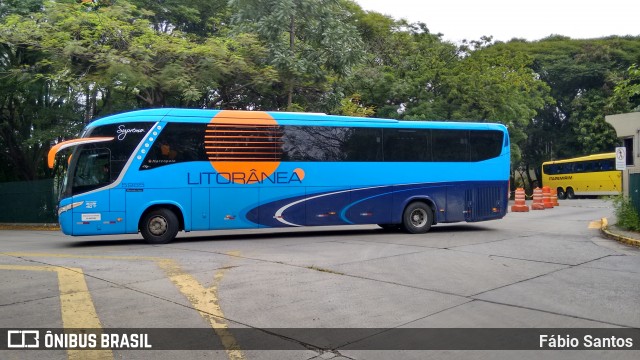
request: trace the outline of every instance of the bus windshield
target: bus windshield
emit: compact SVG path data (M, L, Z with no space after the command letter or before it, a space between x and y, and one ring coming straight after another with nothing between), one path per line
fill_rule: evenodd
M91 191L111 184L119 177L134 150L153 124L149 123L132 123L126 124L99 126L83 130L83 138L67 141L63 148L74 146L73 153L69 156L60 156L55 166L56 182L57 191L59 200L74 195Z
M87 149L81 149L76 156L77 160L73 169L71 186L73 194L89 191L104 186L111 183L110 168L110 162L111 158L109 148L99 148L95 149L89 148Z

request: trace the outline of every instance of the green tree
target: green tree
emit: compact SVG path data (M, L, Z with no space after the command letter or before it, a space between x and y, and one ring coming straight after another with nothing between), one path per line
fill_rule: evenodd
M291 108L294 103L294 92L296 103L303 108L314 107L334 78L346 75L354 64L361 60L361 42L353 25L346 21L349 15L340 0L230 0L234 13L233 20L240 31L256 33L266 44L269 51L269 62L278 70L281 81L281 90L271 107L276 108Z
M0 86L0 138L7 158L19 178L32 179L42 175L44 155L52 142L76 135L82 124L91 121L95 116L143 107L179 106L188 107L251 108L255 102L256 94L271 86L278 74L266 64L266 51L255 36L241 33L230 37L209 37L196 43L177 30L170 33L157 32L144 17L149 14L122 0L112 4L105 2L83 4L74 2L47 2L46 11L6 16L0 24L0 50L5 55L0 62L0 72L5 80Z
M544 161L571 157L601 152L612 151L618 141L615 132L604 120L604 116L616 112L612 99L616 79L621 77L620 73L640 57L640 43L637 38L628 37L622 38L614 37L601 39L577 40L559 36L554 36L537 42L511 42L500 46L526 51L534 60L531 67L550 88L552 98L531 122L527 130L529 137L524 153L524 166L535 170L540 177L540 164Z
M130 3L141 9L148 10L146 18L150 21L157 32L170 33L177 30L185 33L194 35L198 38L206 38L218 34L228 26L230 19L230 14L227 0L166 0L162 1L152 0L130 0Z
M458 62L454 74L447 78L448 92L446 99L448 105L451 109L452 119L488 121L504 123L509 129L512 146L512 164L519 164L527 138L527 127L531 121L550 99L548 86L537 78L536 74L528 67L533 59L522 52L498 48L489 47L485 49L475 50Z
M628 69L624 77L617 82L614 90L614 94L610 100L609 107L610 105L612 111L624 112L631 111L640 111L640 69L637 64L632 64Z
M2 0L0 3L0 19L12 14L25 15L34 12L40 11L42 8L44 0Z
M360 93L364 105L375 107L377 117L405 119L445 119L446 110L441 108L442 102L434 101L444 95L442 84L443 79L451 71L454 64L459 61L459 51L455 45L442 41L439 35L431 34L424 23L409 24L405 21L398 21L373 11L354 11L355 22L365 44L366 55L364 60L345 81L346 93Z
M82 123L68 120L75 118L78 110L73 102L67 101L78 94L69 84L59 77L47 54L33 45L32 37L37 36L33 29L27 30L23 27L24 14L29 14L30 10L39 9L41 3L32 1L20 3L9 1L2 3L4 12L0 29L0 75L2 79L0 86L0 180L8 181L23 180L33 180L46 175L46 171L42 165L51 140L76 133Z

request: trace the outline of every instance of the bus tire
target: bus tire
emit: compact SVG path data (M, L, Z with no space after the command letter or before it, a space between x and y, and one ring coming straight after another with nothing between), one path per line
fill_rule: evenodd
M567 194L564 190L563 188L559 187L557 189L557 195L558 199L559 199L563 200L567 198Z
M419 234L428 232L433 222L433 213L431 208L424 202L413 202L406 207L403 213L403 226L406 231L412 234Z
M173 240L176 236L179 230L179 220L173 211L165 208L157 208L146 213L141 223L140 230L143 237L150 244L166 244Z
M566 190L566 194L567 198L572 200L577 198L576 197L576 196L573 189L570 187L569 186Z

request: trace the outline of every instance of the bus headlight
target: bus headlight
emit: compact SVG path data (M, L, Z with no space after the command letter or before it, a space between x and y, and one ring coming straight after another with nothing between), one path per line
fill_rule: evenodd
M63 213L67 211L82 205L85 202L83 201L79 201L81 202L77 202L63 206L58 209L58 216Z

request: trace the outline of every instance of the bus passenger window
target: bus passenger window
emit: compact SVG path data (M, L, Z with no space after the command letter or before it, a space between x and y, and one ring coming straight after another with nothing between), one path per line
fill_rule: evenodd
M345 156L345 161L382 161L382 129L356 128L349 128L349 135L345 140L343 146L343 152Z
M175 159L177 155L177 153L176 151L171 149L170 145L166 144L161 144L160 147L162 156L168 159Z
M415 129L384 129L384 143L383 147L384 153L384 161L389 162L431 161L431 139L429 130Z
M471 161L479 161L486 160L497 157L501 154L502 150L503 137L504 137L503 133L499 131L482 131L472 130L470 133L470 153Z
M468 136L469 138L469 131L465 130L432 130L432 143L433 161L446 162L460 162L469 161L470 157Z
M166 125L148 152L140 168L142 170L147 170L175 163L191 161L206 161L207 159L205 152L205 134L206 124L175 123L171 123Z

